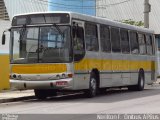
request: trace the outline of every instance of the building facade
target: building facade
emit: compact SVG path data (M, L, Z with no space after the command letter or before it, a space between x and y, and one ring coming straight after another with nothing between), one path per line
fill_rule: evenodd
M69 11L81 13L83 14L94 15L96 14L96 0L49 0L48 3L49 7L49 11Z
M10 21L14 15L19 14L27 13L32 12L43 12L48 11L48 0L42 0L44 1L40 0L2 0L0 1L4 1L4 3L6 8L6 12L7 11Z
M96 16L107 18L114 20L120 21L122 20L126 20L130 19L136 21L145 21L143 20L144 18L144 0L97 0L96 5ZM160 6L160 0L150 0L151 8L149 24L151 30L152 28L158 35L160 32L160 26L159 28L160 22Z
M5 6L4 0L0 0L0 19L3 20L9 20L9 18L7 10Z
M14 15L19 14L27 13L32 12L43 12L48 11L48 0L43 0L43 2L40 0L0 0L0 27L1 25L0 30L0 40L1 42L1 37L3 33L4 30L9 28L11 25L11 21ZM9 34L7 32L6 34L8 34L8 35L5 36L7 37L6 44L4 45L0 44L0 54L3 53L9 53L9 38Z

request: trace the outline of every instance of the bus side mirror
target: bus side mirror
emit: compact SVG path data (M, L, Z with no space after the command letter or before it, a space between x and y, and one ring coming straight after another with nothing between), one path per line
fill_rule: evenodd
M6 36L3 32L2 39L2 45L5 45L6 37Z

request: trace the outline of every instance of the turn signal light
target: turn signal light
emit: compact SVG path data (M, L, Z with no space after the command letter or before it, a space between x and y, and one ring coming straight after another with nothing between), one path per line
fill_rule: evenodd
M73 74L68 74L68 77L71 78L73 77Z

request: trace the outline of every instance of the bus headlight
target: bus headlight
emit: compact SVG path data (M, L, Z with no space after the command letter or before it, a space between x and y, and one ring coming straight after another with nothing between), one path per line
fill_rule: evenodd
M62 77L63 79L67 77L66 76L65 74L62 74Z

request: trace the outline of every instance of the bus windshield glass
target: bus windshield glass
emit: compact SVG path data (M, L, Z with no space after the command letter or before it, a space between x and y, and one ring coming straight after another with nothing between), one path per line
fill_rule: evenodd
M12 41L11 54L11 63L19 64L36 63L51 63L66 62L70 62L72 58L71 57L71 46L70 31L70 27L68 26L61 26L53 25L53 26L33 27L13 28L12 27L11 34Z

